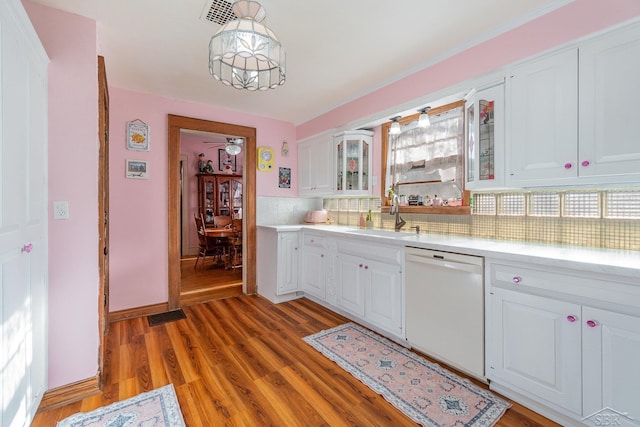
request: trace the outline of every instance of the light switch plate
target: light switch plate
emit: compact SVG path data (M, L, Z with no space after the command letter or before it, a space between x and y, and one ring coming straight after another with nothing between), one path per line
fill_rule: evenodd
M69 206L68 201L54 201L53 204L53 215L54 219L69 219Z

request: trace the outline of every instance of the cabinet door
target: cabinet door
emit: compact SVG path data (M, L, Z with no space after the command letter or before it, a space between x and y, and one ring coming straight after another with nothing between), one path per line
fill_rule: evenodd
M368 131L348 131L335 135L334 139L335 185L336 192L342 194L371 194L371 173L372 161L371 154L373 133Z
M402 336L402 275L400 265L395 265L365 260L365 267L368 267L370 278L370 282L366 283L365 294L365 319L397 336Z
M339 253L337 259L337 295L336 302L339 307L360 317L364 317L365 311L364 307L365 283L370 283L371 279L371 272L368 266L366 266L362 259L348 254Z
M634 27L613 33L597 39L580 47L580 130L579 173L581 177L594 177L595 182L611 182L638 181L640 177L640 144L638 140L637 120L640 115L638 100L640 96L640 26Z
M300 264L300 276L301 286L303 291L324 300L326 298L325 283L325 252L323 248L310 247L304 246L302 256L302 261Z
M199 204L199 210L204 219L205 225L210 225L214 223L214 217L216 214L215 206L216 196L216 188L215 177L212 175L200 175L199 173L198 178Z
M278 283L277 294L281 295L297 291L299 289L298 285L299 281L298 274L298 252L299 240L297 232L281 232L278 236L278 270L277 277Z
M583 363L584 403L583 416L588 416L604 408L609 408L620 413L626 413L631 419L640 420L640 369L638 369L638 355L640 355L640 318L588 307L583 307L582 325L583 335Z
M577 129L578 109L578 82L577 77L578 57L577 50L574 49L525 64L515 69L508 80L510 86L509 111L510 133L507 158L508 166L507 184L514 186L559 185L575 183L577 179L577 157L578 135Z
M324 139L304 142L298 145L299 174L299 192L301 196L310 196L314 197L331 194L332 192L332 186L331 182L333 169L331 165L332 151L332 145Z
M314 169L315 175L315 191L316 195L324 195L331 194L333 190L332 179L333 168L331 161L333 149L330 140L324 140L314 146L313 157L310 159Z
M478 91L466 104L466 120L467 124L466 141L466 189L470 190L496 188L504 186L504 150L503 146L504 136L504 84Z
M488 377L499 382L505 382L517 387L524 393L529 393L547 401L551 405L567 409L578 415L582 415L581 352L580 306L578 305L498 288L493 288L490 297L490 341L488 345Z

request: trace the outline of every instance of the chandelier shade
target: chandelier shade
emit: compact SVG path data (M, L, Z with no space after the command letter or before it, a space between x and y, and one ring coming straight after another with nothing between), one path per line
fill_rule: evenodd
M239 154L242 150L242 145L243 139L241 138L227 138L227 142L225 146L225 151L229 154L234 156Z
M400 125L398 121L401 117L400 116L396 116L396 117L391 118L392 123L389 129L389 134L392 135L397 135L401 133L401 130Z
M229 22L222 26L211 39L209 47L209 70L213 77L224 84L240 89L246 89L251 91L272 89L284 84L286 79L286 53L274 32L260 22L266 17L265 9L257 2L252 0L238 0L233 5L233 10L238 19Z

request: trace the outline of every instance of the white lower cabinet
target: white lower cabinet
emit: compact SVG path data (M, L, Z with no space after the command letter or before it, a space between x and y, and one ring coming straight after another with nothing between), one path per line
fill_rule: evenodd
M369 279L365 284L365 317L369 322L378 326L392 333L397 336L403 336L402 322L403 318L402 303L402 274L400 265L383 263L369 260L365 263L369 268Z
M640 353L640 317L631 316L584 306L582 311L583 380L584 397L583 406L583 414L587 416L607 407L621 413L625 413L634 420L640 420L640 370L638 366L638 357Z
M338 253L337 264L337 269L338 285L336 302L339 307L360 317L364 317L365 311L365 282L370 282L371 278L368 267L361 257L354 256L348 254Z
M299 231L280 231L271 227L258 227L257 232L257 289L258 293L275 303L282 302L301 297L299 282Z
M491 283L487 291L487 376L491 381L491 388L504 394L565 425L577 425L596 413L623 414L635 420L640 420L640 372L637 361L640 350L640 287L636 280L625 277L585 274L578 271L527 264L519 265L490 262L487 271L487 281Z
M491 353L487 376L495 381L503 380L542 399L551 404L565 408L578 415L582 413L581 390L581 336L580 323L567 321L567 316L579 316L580 309L578 305L498 288L491 291L491 316L489 326L492 330L491 341L487 346Z
M324 300L326 299L326 276L328 255L327 238L317 234L312 234L303 232L303 243L300 270L300 276L301 290L308 294Z
M298 271L299 247L299 233L297 232L283 232L278 234L278 245L277 249L278 253L278 266L277 295L283 295L299 290Z
M397 337L403 337L403 316L402 303L403 297L402 280L401 249L394 247L388 247L359 243L351 241L338 241L337 265L337 288L336 305L340 308L359 317L369 324L392 334Z

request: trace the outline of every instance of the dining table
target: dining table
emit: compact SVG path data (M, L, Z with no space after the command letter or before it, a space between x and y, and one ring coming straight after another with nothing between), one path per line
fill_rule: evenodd
M235 230L228 228L224 227L222 228L205 228L205 234L207 237L211 237L226 238L233 237L237 234Z
M238 233L235 229L226 227L221 228L205 228L205 235L209 238L215 239L221 244L225 246L224 251L222 255L224 263L226 269L230 268L234 264L231 259L235 257L233 249L233 244L234 240Z

